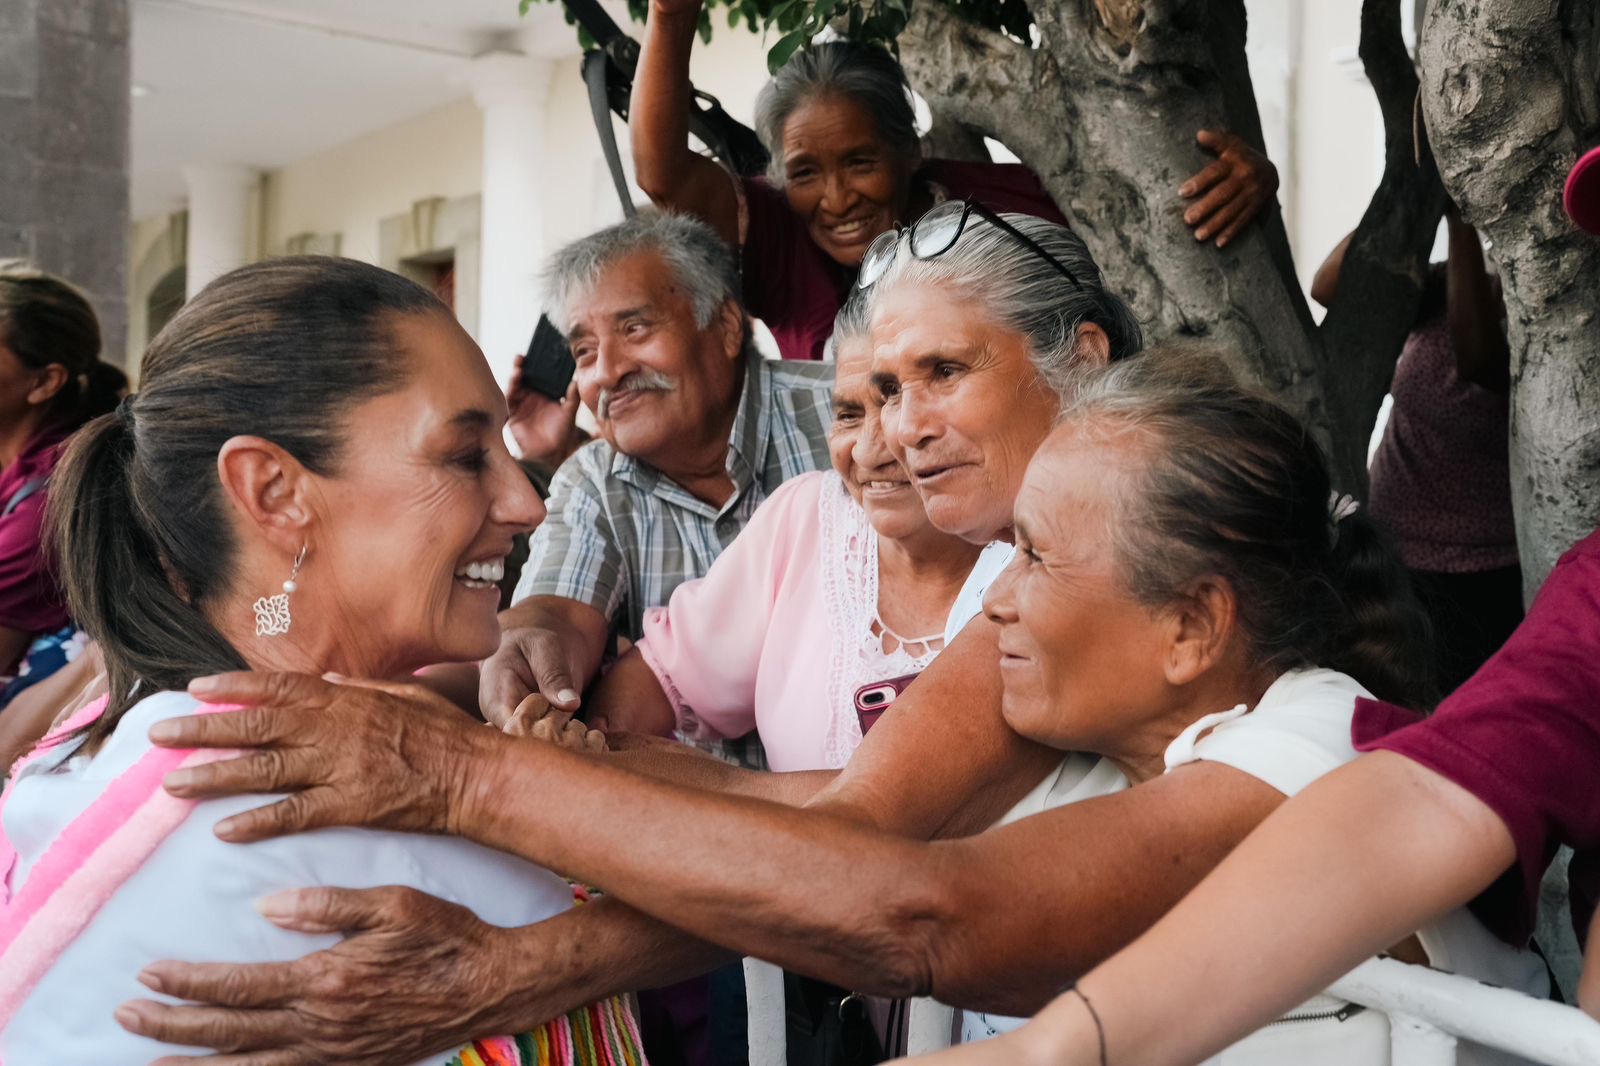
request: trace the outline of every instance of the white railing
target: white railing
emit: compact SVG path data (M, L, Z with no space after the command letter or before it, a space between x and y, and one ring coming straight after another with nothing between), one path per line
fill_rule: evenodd
M1390 1020L1391 1066L1455 1066L1457 1038L1498 1049L1549 1066L1597 1066L1600 1062L1600 1024L1576 1009L1463 977L1389 959L1370 959L1330 987L1328 994L1384 1012ZM748 958L744 963L749 996L750 1066L785 1066L786 1046L782 975L778 967ZM951 1009L928 999L913 1000L908 1033L908 1051L914 1055L949 1046L953 1020Z

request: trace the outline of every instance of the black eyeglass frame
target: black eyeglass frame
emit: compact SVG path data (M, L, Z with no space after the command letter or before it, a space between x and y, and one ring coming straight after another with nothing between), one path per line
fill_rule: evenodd
M948 241L935 250L919 249L916 235L919 227L952 201L935 206L910 226L881 234L866 250L856 282L856 289L863 292L880 279L893 259L892 251L897 247L902 237L909 237L912 254L915 258L924 260L936 258L946 252L957 243L970 217L975 213L1023 245L1052 266L1081 291L1084 287L1071 270L1036 242L981 202L969 198L962 201L963 209ZM882 266L871 271L875 258L882 260ZM886 250L873 255L881 247Z

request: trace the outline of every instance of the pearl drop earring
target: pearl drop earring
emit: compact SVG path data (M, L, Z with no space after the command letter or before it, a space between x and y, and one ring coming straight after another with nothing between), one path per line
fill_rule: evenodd
M288 633L292 623L288 597L298 589L297 578L309 548L304 544L293 562L290 577L282 583L282 593L273 596L260 598L252 605L256 618L256 635L271 637Z

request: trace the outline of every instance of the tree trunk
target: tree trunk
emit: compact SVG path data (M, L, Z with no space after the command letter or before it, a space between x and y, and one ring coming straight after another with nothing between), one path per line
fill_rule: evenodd
M1409 131L1415 81L1399 35L1400 0L1368 0L1363 16L1363 57L1374 76L1389 133L1388 170L1346 261L1339 299L1322 330L1315 326L1295 275L1285 232L1276 210L1222 250L1197 242L1181 218L1186 206L1175 190L1211 160L1194 141L1199 129L1231 129L1260 146L1260 126L1244 56L1245 17L1242 0L1041 0L1031 6L1039 30L1037 49L964 22L941 3L918 3L899 45L913 82L935 110L1002 141L1033 169L1094 254L1109 282L1143 320L1151 340L1207 339L1235 357L1242 369L1299 411L1330 450L1342 485L1364 492L1366 438L1415 310L1440 204L1437 179L1425 149L1419 166Z
M1421 34L1422 106L1447 188L1464 214L1490 241L1504 281L1511 353L1512 406L1511 447L1512 488L1525 586L1530 598L1561 553L1600 524L1600 240L1580 233L1561 211L1561 183L1577 156L1600 136L1600 6L1589 0L1432 0Z
M930 128L921 138L923 157L972 162L991 162L992 158L981 133L952 119L941 111L933 111Z

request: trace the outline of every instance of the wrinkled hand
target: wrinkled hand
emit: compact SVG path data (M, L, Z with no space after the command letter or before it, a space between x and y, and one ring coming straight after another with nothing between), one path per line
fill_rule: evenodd
M580 674L573 659L578 653L563 633L541 626L525 626L506 621L503 625L500 647L480 667L479 705L487 721L504 730L516 710L530 694L540 695L552 706L570 714L577 710L580 703L579 686L573 679ZM507 612L502 619L509 619L513 612Z
M121 1005L115 1017L126 1030L164 1042L210 1048L225 1054L207 1058L169 1057L157 1065L310 1066L334 1062L356 1066L387 1066L457 1049L506 1023L492 1016L502 995L493 948L509 939L512 932L491 927L464 908L404 887L388 887L362 891L324 888L281 893L262 902L262 910L277 926L309 933L355 932L337 945L291 962L249 965L160 962L144 969L139 980L156 992L195 1003L177 1006L141 999Z
M289 793L283 800L224 819L215 829L222 840L245 842L333 825L381 827L400 831L453 833L461 825L470 792L467 782L481 773L497 738L443 698L416 685L351 682L336 684L304 674L235 673L197 681L189 691L208 703L244 705L240 711L165 720L151 727L150 740L163 748L246 748L238 757L174 770L163 782L171 795L195 799L247 793Z
M600 753L607 750L607 739L605 731L590 728L567 711L555 708L543 697L535 693L526 696L502 729L511 736L525 736L583 753Z
M1218 158L1182 185L1178 194L1186 199L1200 198L1185 209L1184 220L1194 231L1196 239L1203 242L1214 238L1218 248L1225 247L1273 201L1279 185L1279 175L1272 162L1237 135L1226 131L1200 130L1197 135L1198 144Z
M509 416L507 425L524 458L552 467L558 466L582 444L585 438L576 425L579 397L576 381L571 384L562 400L557 402L523 384L521 370L525 356L519 354L514 361L511 379L506 389Z

